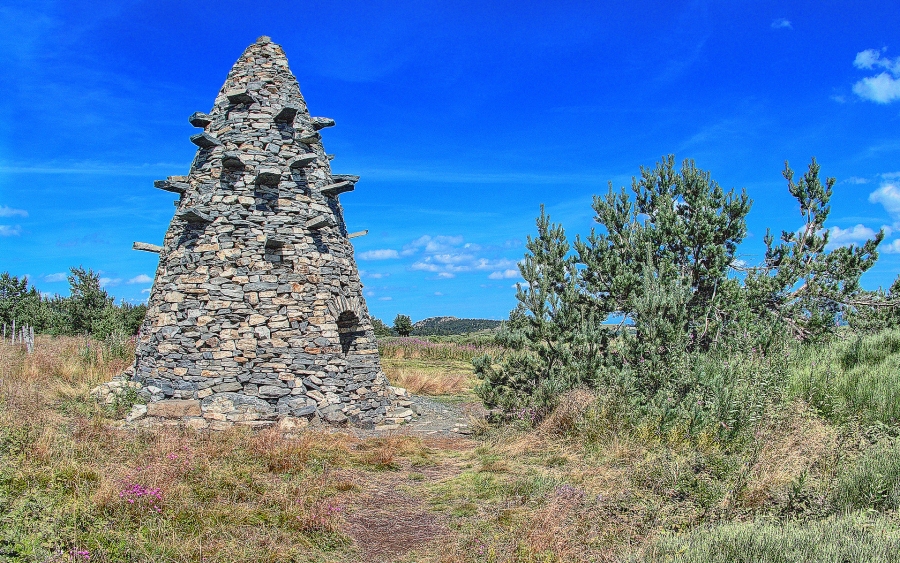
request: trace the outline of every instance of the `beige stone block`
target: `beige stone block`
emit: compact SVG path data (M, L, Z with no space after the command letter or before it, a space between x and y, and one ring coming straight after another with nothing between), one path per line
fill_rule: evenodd
M236 344L238 349L245 351L250 350L255 350L257 345L256 340L254 339L242 339L238 340Z
M184 294L177 292L168 292L164 297L164 301L171 303L180 303L184 301Z
M200 430L208 428L209 422L201 417L192 417L185 420L186 427L196 430Z
M262 325L262 324L266 323L266 317L262 315L254 314L249 317L248 322L249 325L252 326Z
M211 388L207 388L198 391L197 394L198 399L202 399L212 394L213 392Z
M173 373L178 376L183 376L187 374L187 368L181 367L175 367L177 368L173 368Z
M197 325L200 326L205 326L214 320L213 316L206 315L202 315L197 318Z
M179 418L191 416L201 416L200 400L179 400L173 399L149 403L148 408L147 415L152 416L166 418Z
M310 423L307 419L299 417L284 417L278 420L277 426L280 431L285 432L297 431L307 427Z

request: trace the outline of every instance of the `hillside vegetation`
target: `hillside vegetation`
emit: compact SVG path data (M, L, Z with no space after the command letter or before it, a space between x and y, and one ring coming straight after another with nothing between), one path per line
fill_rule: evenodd
M477 332L494 330L500 327L502 321L491 320L487 319L464 319L444 316L446 317L433 317L424 319L413 323L412 336L419 336L448 335L459 335Z

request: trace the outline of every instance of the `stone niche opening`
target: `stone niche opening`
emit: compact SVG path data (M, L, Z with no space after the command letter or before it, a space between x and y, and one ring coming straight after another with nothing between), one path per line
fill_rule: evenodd
M355 344L357 336L361 333L358 315L352 311L344 311L338 316L337 323L340 343L343 355L355 351Z

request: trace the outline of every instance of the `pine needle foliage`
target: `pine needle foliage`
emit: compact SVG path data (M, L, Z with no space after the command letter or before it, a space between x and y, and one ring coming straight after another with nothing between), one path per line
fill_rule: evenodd
M777 400L789 372L785 353L790 334L802 340L821 340L834 332L840 314L848 315L860 309L859 304L873 299L860 288L859 277L874 265L883 233L861 245L831 249L825 226L834 179L819 180L819 167L814 158L805 174L797 180L786 162L784 174L790 193L797 199L805 224L798 232L783 231L779 244L768 234L763 265L745 268L735 254L747 233L746 220L752 202L744 191L725 190L690 159L677 166L671 154L651 168L642 167L629 190L612 188L592 201L597 225L587 237L568 242L563 226L552 222L542 206L535 237L528 237L525 256L519 266L525 282L517 286L517 306L496 339L509 350L500 358L485 356L475 359L475 372L482 381L476 390L487 406L513 411L548 412L561 392L580 387L596 389L626 401L634 415L659 422L659 429L679 427L724 429L733 438L736 428L748 428L771 402ZM895 290L880 299L893 300Z

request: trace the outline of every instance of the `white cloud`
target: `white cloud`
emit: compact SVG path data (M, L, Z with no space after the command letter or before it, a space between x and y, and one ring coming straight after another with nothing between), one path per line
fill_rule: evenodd
M0 206L0 217L10 217L17 216L26 217L28 216L28 212L24 210L11 208L7 206Z
M900 239L896 239L887 244L883 244L879 246L878 250L884 253L893 254L900 254Z
M369 277L375 279L380 279L386 277L387 277L391 274L385 273L373 273L369 274L366 274L366 277Z
M122 280L121 278L117 278L101 277L99 280L99 285L102 287L113 287L121 284Z
M452 273L448 272L440 272L437 277L441 279L449 279L454 277L456 276Z
M856 185L864 184L868 184L870 182L867 178L854 177L856 176L848 178L843 182Z
M0 225L0 236L17 236L21 234L21 228L19 225L11 226L4 225Z
M490 279L508 279L515 278L519 276L519 271L514 269L505 269L507 270L493 272L487 277Z
M364 252L358 255L361 260L375 260L394 259L399 258L399 254L396 250L390 249L381 249L377 250L373 250Z
M380 297L379 300L382 301L391 301L392 299L392 297L387 296L385 297Z
M785 18L777 18L769 25L773 29L793 29L791 22Z
M829 229L829 242L826 248L831 249L843 246L848 246L854 244L860 244L875 237L876 233L874 230L861 224L846 229L842 229L836 226Z
M886 104L896 100L900 100L900 57L893 59L881 56L882 51L868 49L857 54L853 64L857 68L866 70L885 69L881 73L861 79L853 85L853 92L862 98L879 103Z
M43 276L43 282L49 283L62 282L67 280L67 273L59 272L61 273L55 273Z
M367 297L373 297L375 294L375 292L371 290L370 290L365 293Z
M151 292L152 288L145 288L141 290L141 293L144 294L144 293L148 294Z
M900 221L900 185L893 183L884 183L876 190L870 194L868 199L872 203L877 203L882 205L895 221L895 228Z
M144 274L141 274L137 276L128 280L127 282L128 284L147 283L152 283L154 279Z
M419 270L433 272L437 272L441 270L440 266L419 261L421 262L416 262L412 264L411 269L415 270Z
M443 293L438 291L439 292L434 292L434 295L437 296L441 296L445 295Z

